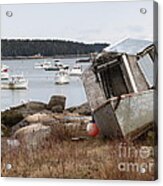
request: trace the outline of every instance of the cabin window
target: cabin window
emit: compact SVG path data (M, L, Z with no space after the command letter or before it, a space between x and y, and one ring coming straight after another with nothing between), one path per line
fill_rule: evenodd
M153 62L155 59L155 50L153 49L149 51L149 54Z
M152 59L149 54L146 54L146 55L139 59L138 62L137 61L139 67L141 71L144 76L145 79L149 86L149 88L152 88L154 85L154 64Z
M105 94L107 99L113 97L120 96L120 95L129 93L131 90L132 89L127 86L129 86L129 82L125 82L129 80L128 79L126 72L124 70L123 64L119 62L117 62L111 65L107 65L104 69L100 70L99 75L100 73L100 82L102 85Z

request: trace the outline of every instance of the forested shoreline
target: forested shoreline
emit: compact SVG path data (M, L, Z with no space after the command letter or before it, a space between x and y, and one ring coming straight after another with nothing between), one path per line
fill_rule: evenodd
M5 39L1 40L1 52L2 58L12 57L15 58L18 56L22 56L26 57L31 56L38 56L51 57L69 55L69 56L74 55L79 55L89 54L93 52L99 52L105 47L109 45L110 44L104 43L87 44L83 43L70 41L60 40L27 40L29 39L23 40L18 39L20 40L13 39L7 40L8 39Z

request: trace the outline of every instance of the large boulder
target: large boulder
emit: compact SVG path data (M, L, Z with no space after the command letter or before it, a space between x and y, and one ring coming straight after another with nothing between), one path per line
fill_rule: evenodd
M51 128L49 126L45 126L40 123L36 123L38 124L33 124L29 126L24 127L16 131L14 135L14 138L17 139L30 150L32 147L32 149L35 148L39 148L46 138L46 137L50 136L51 132Z
M77 113L81 115L87 115L87 116L91 115L91 109L88 103L83 103L85 104L79 105L81 106L71 107L66 110L72 113Z
M34 114L41 111L46 109L47 105L47 104L41 102L37 102L33 101L31 102L30 102L17 106L11 108L2 112L1 116L1 120L4 125L10 128L11 127L12 127L21 121L26 117L29 115Z
M26 108L30 110L33 110L38 112L44 110L45 108L46 110L47 104L40 102L34 101L30 101L32 102L28 102L26 105Z
M12 128L12 133L13 133L19 129L23 127L25 127L34 123L40 123L44 125L52 125L60 123L58 122L60 121L56 119L51 112L47 113L49 112L42 112L38 113L31 115L28 116L14 126Z
M47 105L47 104L40 102L34 101L30 101L32 102L24 103L24 104L12 107L9 109L1 113L5 115L7 114L7 115L12 117L13 114L17 119L17 115L18 116L22 115L20 116L25 117L31 114L33 114L41 111L46 109Z
M25 120L29 123L36 123L40 122L41 123L45 121L48 121L50 119L51 121L52 117L51 116L45 113L35 113L37 114L30 115L25 118Z
M55 105L57 106L53 106L51 109L52 112L55 113L62 113L64 109L63 110L63 106L59 105Z
M53 111L54 112L63 112L64 108L65 110L66 97L65 96L55 95L53 96L52 96L47 106L47 108Z
M24 117L28 116L28 115L36 113L41 111L45 109L46 109L47 105L47 104L40 102L35 101L31 101L29 102L24 104L16 107L12 108L12 110L16 110L23 114Z
M1 113L1 121L5 126L9 128L13 126L22 120L23 120L24 117L23 117L22 113L16 110L7 110Z

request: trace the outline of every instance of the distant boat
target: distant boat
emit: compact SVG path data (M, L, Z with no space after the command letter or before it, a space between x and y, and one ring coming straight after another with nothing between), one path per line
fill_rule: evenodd
M34 68L35 69L43 69L43 63L35 63Z
M4 89L27 89L28 87L28 80L25 79L23 75L14 75L10 77L12 78L8 80L10 81L2 83L1 84L1 88Z
M9 79L9 75L8 70L9 72L9 67L6 65L2 64L1 67L1 80L8 80Z
M55 59L54 62L60 62L60 60L59 59Z
M1 72L1 80L8 80L9 78L9 73L7 72Z
M81 76L83 71L82 70L82 66L80 65L74 65L72 69L70 70L69 75L72 76Z
M44 69L52 66L52 63L48 61L45 61L41 63L35 63L34 68L37 69Z
M88 59L78 59L77 58L76 63L86 63L90 62L90 58L86 58Z
M56 74L55 79L55 83L60 85L64 84L68 84L69 82L70 81L68 72L65 70L62 69Z
M47 71L58 71L62 69L67 70L69 69L69 66L67 65L62 64L60 61L55 61L54 65L52 62L49 66L47 66L43 68Z

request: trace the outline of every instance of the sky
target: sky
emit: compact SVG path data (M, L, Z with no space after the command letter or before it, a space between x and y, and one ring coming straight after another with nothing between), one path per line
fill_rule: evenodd
M4 5L1 6L1 38L21 38L25 39L27 38L32 39L36 38L41 39L60 39L90 43L102 42L109 43L114 43L125 38L134 38L152 40L153 30L153 1L128 1L124 2L112 2L68 3L37 4L26 4ZM146 14L139 13L141 8L145 8L147 10ZM6 16L6 11L12 11L13 15L10 17Z

